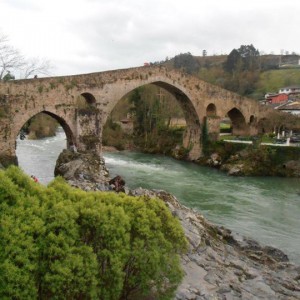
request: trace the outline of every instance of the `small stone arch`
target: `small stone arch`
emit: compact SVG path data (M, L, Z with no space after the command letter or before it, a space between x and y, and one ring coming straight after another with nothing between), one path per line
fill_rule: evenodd
M81 95L85 100L88 105L92 105L94 106L96 102L96 100L93 94L92 94L88 92L83 92L85 93L81 93Z
M228 111L227 116L230 118L232 126L232 133L235 135L244 135L248 134L248 127L244 116L241 112L240 110L235 107Z
M210 117L212 116L216 116L217 114L217 112L215 104L211 103L207 106L206 111L206 116Z
M256 119L254 115L251 115L249 119L249 124L252 125L255 123Z

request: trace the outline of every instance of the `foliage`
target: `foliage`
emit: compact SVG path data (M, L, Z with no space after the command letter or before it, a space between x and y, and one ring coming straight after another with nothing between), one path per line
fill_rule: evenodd
M260 69L260 54L258 50L251 44L252 45L241 45L239 49L237 50L239 53L242 59L243 65L243 69L246 70L252 71L255 70Z
M131 148L132 141L132 137L128 134L123 131L121 127L118 123L114 122L112 118L109 118L105 125L103 129L102 138L102 144L105 146L112 146L119 150L123 150L127 148Z
M154 85L148 85L134 90L120 100L113 110L104 127L102 138L103 144L109 146L113 146L120 150L137 148L143 152L171 154L174 148L182 143L182 137L185 124L179 128L174 125L171 118L183 119L183 112L177 101L172 94L161 88ZM130 120L131 124L127 125L127 129L119 125L119 121L123 119Z
M267 132L274 132L275 134L280 133L284 130L295 130L299 131L300 129L300 118L295 115L284 113L285 112L280 113L277 111L271 111L266 117L265 119L261 119L258 124L260 129L262 133Z
M32 118L23 126L23 130L29 134L28 138L31 139L40 139L46 137L55 136L57 128L59 125L57 121L53 118L46 114L42 113L41 113L39 114L38 114Z
M273 92L277 93L280 87L281 88L287 86L298 85L300 81L300 69L292 69L288 70L286 69L281 69L279 70L271 70L261 73L260 76L257 86L257 91L264 95L268 92Z
M252 45L241 45L239 49L233 49L229 55L223 65L223 69L228 73L224 82L223 87L230 90L238 93L242 95L249 95L253 93L255 89L257 82L259 78L260 68L260 58L259 51Z
M228 56L226 61L224 63L223 67L225 71L229 73L233 73L236 69L237 70L241 69L242 65L242 59L241 55L238 50L234 49L233 49Z
M207 152L209 141L208 131L207 124L207 118L205 118L205 119L202 126L202 134L201 134L203 150L204 155L208 154Z
M199 70L199 63L191 53L187 52L189 53L185 53L181 54L175 56L174 59L173 64L174 62L174 68L179 69L181 69L190 74L197 73Z
M160 99L156 93L155 87L149 86L136 89L130 94L128 98L131 105L131 115L133 116L134 128L134 142L141 150L148 152L157 152L170 153L171 151L177 144L182 142L182 136L183 130L171 127L171 118L179 114L180 116L178 104L166 94Z
M221 156L223 161L224 161L228 160L231 155L236 153L248 147L248 145L247 144L237 143L229 143L225 142L222 140L218 141L209 141L207 144L207 152L206 150L207 155L210 155L212 153L217 153Z
M0 299L144 299L148 294L157 299L170 299L174 290L182 277L179 262L179 254L186 249L186 241L181 226L161 200L142 197L131 197L124 194L93 192L86 192L69 187L62 178L57 178L47 187L34 182L14 166L0 172Z

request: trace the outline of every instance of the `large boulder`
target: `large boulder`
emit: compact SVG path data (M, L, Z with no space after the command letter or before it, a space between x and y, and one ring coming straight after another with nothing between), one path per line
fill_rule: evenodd
M67 180L72 186L76 186L82 188L86 190L106 190L110 188L108 183L110 179L108 170L106 168L104 158L93 152L75 152L65 149L61 152L56 163L54 174L56 176L61 176Z

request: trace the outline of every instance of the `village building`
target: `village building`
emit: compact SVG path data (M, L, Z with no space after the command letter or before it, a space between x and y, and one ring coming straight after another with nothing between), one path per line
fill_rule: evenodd
M280 88L278 93L267 93L265 96L265 102L268 104L275 104L282 103L282 104L290 100L294 101L298 99L300 95L300 86L289 86L291 87L286 87Z
M299 116L300 118L300 101L294 101L296 102L291 102L285 103L279 106L275 107L275 109L285 112L295 115Z

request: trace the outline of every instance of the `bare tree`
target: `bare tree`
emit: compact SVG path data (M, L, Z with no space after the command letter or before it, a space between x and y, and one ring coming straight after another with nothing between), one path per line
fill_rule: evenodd
M18 50L9 45L7 36L3 35L0 35L0 80L4 78L5 73L8 73L8 71L13 70L20 68L24 65L25 61L23 56L20 54Z
M32 58L26 62L22 68L22 78L26 78L26 79L32 76L36 76L39 74L48 75L50 74L49 69L50 71L51 67L49 60L42 59L38 58Z
M48 60L37 58L26 59L21 55L19 51L10 45L9 42L8 37L0 34L0 80L3 80L6 75L10 75L10 79L15 77L9 73L12 72L20 71L20 78L28 78L32 76L41 74L45 75L49 75L49 71L51 68L50 63Z

